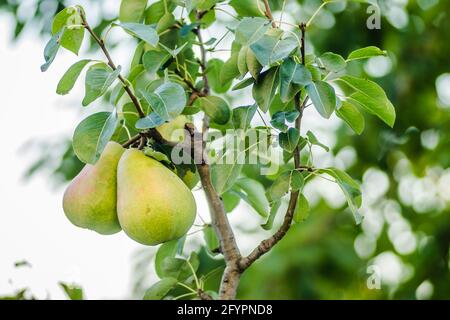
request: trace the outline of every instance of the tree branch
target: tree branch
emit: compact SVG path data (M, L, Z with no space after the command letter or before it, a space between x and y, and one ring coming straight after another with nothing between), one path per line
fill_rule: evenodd
M284 237L291 226L299 196L299 191L291 192L288 207L282 224L276 232L270 237L264 240L247 256L241 259L239 266L242 272L252 265L253 263L263 255L268 252ZM295 122L295 127L299 132L301 128L301 123L303 115L303 111L308 100L307 96L301 104L301 92L298 92L294 97L295 106L299 114ZM301 165L300 156L300 148L297 146L294 151L294 161L295 169L303 169L306 167ZM302 62L303 66L305 63L305 25L301 23L300 28L302 32L302 46L301 50ZM307 170L313 170L311 167L311 169L307 168Z
M82 24L99 46L107 59L108 64L113 71L117 71L117 68L111 57L111 56L103 40L98 37L92 29L89 24L83 11L80 11L80 15L82 20ZM126 147L128 147L141 138L152 138L162 144L170 145L174 146L175 144L169 141L164 139L161 135L155 128L152 128L147 131L139 134L139 137L135 136L128 141L123 144ZM126 91L139 115L140 118L144 118L146 116L138 99L131 88L129 83L119 72L118 78L121 82L125 91ZM133 139L138 139L134 142Z
M270 20L273 28L276 28L277 26L274 20L270 7L268 0L264 0L265 12L266 17Z
M223 204L222 200L215 190L211 180L210 167L203 151L206 146L206 139L209 128L209 118L205 115L203 122L203 127L201 139L201 143L202 161L197 166L204 192L206 196L210 211L213 228L220 242L220 250L224 257L226 263L226 267L222 278L219 295L221 299L233 299L235 298L240 276L239 267L239 263L241 256L239 249L237 245L233 231L229 223ZM204 95L208 95L210 91L207 73L207 67L206 50L204 46L200 25L195 31L200 44L201 57L200 64L202 71L204 86L202 93ZM195 139L195 132L191 130L191 139ZM196 17L199 18L199 13Z

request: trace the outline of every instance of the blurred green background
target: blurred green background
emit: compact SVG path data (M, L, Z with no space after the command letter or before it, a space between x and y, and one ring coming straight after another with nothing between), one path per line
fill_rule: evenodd
M356 226L344 205L337 207L325 195L318 192L309 219L304 223L293 226L286 237L267 255L246 272L240 284L238 298L265 299L450 299L450 18L450 0L379 0L382 14L380 30L366 29L367 5L345 4L330 5L320 15L307 38L318 52L332 51L345 56L354 49L372 44L388 51L388 57L374 58L366 62L352 65L352 71L372 78L384 88L396 108L397 120L394 128L390 129L374 117L366 116L366 131L360 136L355 136L343 122L331 132L336 142L333 148L335 159L341 161L352 177L362 181L365 219L361 226ZM15 32L11 36L11 42L21 36L21 32L28 23L35 26L36 36L43 36L43 47L48 36L50 18L67 4L63 1L37 1L36 12L24 19L19 13L22 1L0 0L0 9L15 15ZM68 141L63 141L67 146L65 153L44 152L27 170L27 175L42 174L50 168L52 180L62 182L70 180L81 169L81 163L75 158ZM306 20L321 3L315 0L293 1L288 6L298 10L290 13L297 22ZM98 33L115 17L102 17L102 7L108 1L96 1L99 8L95 26ZM142 261L136 258L135 291L139 293L142 274ZM203 268L209 269L221 263L202 255ZM284 1L270 1L276 14ZM136 255L145 262L150 255ZM367 281L376 286L379 282L382 288L371 288Z

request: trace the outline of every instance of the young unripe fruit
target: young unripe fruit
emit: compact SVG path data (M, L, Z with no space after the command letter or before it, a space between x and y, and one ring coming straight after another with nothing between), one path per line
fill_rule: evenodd
M179 142L183 141L184 137L184 131L185 125L188 121L189 123L189 118L184 115L180 115L171 121L160 126L156 128L157 130L165 140L171 141L174 142Z
M155 245L182 237L190 228L194 221L196 213L196 204L192 193L179 177L159 162L147 156L142 152L136 149L129 149L123 155L119 162L117 179L118 187L118 196L117 209L119 221L122 228L129 237L142 244L149 245Z
M67 217L74 225L95 231L101 234L113 234L119 232L121 228L117 218L116 201L117 183L116 183L118 163L125 149L119 144L115 142L109 142L95 165L87 164L71 183L66 190L63 199L63 208Z

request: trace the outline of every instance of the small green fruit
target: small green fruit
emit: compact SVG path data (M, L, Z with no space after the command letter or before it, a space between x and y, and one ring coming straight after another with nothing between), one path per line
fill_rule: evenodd
M63 208L67 217L73 224L82 228L93 230L101 234L113 234L119 232L121 228L117 218L116 201L117 183L116 185L117 169L118 163L125 149L119 144L115 142L109 142L95 165L87 164L71 183L66 190L63 199Z
M196 204L192 193L178 176L159 162L145 155L137 149L128 149L123 155L119 162L117 179L118 187L118 196L117 209L120 225L128 236L141 244L150 245L155 245L182 237L190 228L194 221L196 213Z
M180 142L184 140L184 132L181 130L184 130L185 126L186 123L189 122L189 118L183 115L180 115L173 120L158 127L157 126L157 130L165 140L175 142Z

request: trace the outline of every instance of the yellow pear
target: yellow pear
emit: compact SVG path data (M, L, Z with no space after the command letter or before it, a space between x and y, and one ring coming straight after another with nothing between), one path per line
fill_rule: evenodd
M128 236L141 244L150 245L155 245L182 237L190 228L194 221L196 213L196 204L192 193L179 177L159 162L147 156L142 152L136 149L129 149L124 153L119 162L117 177L118 190L117 207L118 216L121 227Z
M117 168L120 158L125 150L121 145L115 142L109 142L106 146L98 161L93 165L87 164L66 189L63 200L63 208L67 217L74 225L95 231L101 234L113 234L119 232L121 229L117 216L116 204L117 200Z
M157 130L165 140L175 142L182 142L184 139L184 131L185 125L188 121L189 123L189 118L184 115L180 115L171 121L160 126L156 128Z

